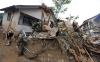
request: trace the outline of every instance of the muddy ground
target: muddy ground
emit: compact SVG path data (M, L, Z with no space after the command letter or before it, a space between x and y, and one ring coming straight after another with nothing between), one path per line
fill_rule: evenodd
M0 62L67 62L66 58L65 57L62 53L60 48L59 48L56 44L55 47L53 43L56 41L50 40L48 41L47 39L47 48L49 48L45 51L41 53L35 58L29 59L25 56L24 55L22 56L18 56L18 55L17 40L13 41L10 46L3 45L5 46L2 45L5 43L5 42L3 38L3 34L1 29L0 32ZM41 41L39 41L37 40L36 44L32 44L32 42L31 41L27 41L27 46L26 47L32 52L36 52L40 50L41 50L42 46ZM30 54L29 51L28 53Z

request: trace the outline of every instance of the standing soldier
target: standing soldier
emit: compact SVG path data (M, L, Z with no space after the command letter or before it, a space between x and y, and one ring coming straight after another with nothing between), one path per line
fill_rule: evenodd
M82 33L78 27L78 23L75 21L74 20L72 25L73 25L74 32L77 36L82 38Z
M73 28L75 32L79 32L78 27L78 23L75 21L74 20L72 26L73 24Z
M24 47L25 42L23 38L20 36L19 37L19 41L18 39L17 45L19 49L19 54L18 52L19 56L22 55L23 55Z

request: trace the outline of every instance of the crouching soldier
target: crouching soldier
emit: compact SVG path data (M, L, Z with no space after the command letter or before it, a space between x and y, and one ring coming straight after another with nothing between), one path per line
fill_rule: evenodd
M7 36L7 45L6 43L7 46L11 45L11 43L14 37L14 35L13 31L8 31Z
M35 32L39 32L40 30L40 26L39 22L35 22L32 26L31 28L33 29L32 34Z
M19 37L19 41L18 39L17 45L19 50L18 54L20 55L18 56L23 55L24 47L25 43L24 39L20 36Z

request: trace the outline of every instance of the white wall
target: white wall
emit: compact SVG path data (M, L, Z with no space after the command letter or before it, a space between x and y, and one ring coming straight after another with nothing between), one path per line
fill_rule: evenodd
M20 11L31 16L36 18L41 19L42 11L41 9L20 9ZM26 32L32 32L32 28L31 30L30 26L22 25L18 25L18 23L19 19L17 22L16 31L24 30ZM22 19L21 18L21 20L22 20Z
M20 15L19 15L18 21L16 22L16 31L24 30L25 32L32 32L32 29L30 28L30 26L26 26L26 25L21 25L23 23L23 16L20 18ZM18 21L20 20L21 22L20 22L21 24L18 24ZM20 19L19 19L20 18Z
M17 26L20 14L19 10L18 12L17 10L14 14L12 21L11 27L15 29L13 30L16 30L16 26Z
M11 20L9 21L8 22L7 17L9 12L11 13L12 11L5 11L3 18L3 19L2 23L5 27L7 31L8 25L9 27L10 21L11 23L11 27L14 31L16 28L15 28L17 24L16 23L19 18L19 12L17 11L16 10L14 14L11 15L13 15L12 22L11 21Z
M20 9L20 11L31 16L32 16L41 20L42 10L40 9Z
M20 16L20 12L22 12L31 16L37 18L41 20L42 15L42 11L44 10L41 9L20 9L20 10L15 12L13 17L11 27L16 31L25 30L25 32L32 32L32 28L31 30L30 26L20 25L18 25L19 18ZM6 26L6 29L8 27L9 23L9 21L7 21L7 16L9 11L8 11L4 13L3 21L2 24ZM48 18L46 14L45 13L44 11L44 15L45 19L49 20L48 19ZM50 25L50 22L49 23Z
M7 19L8 12L4 12L2 24L7 30L9 24L9 20L8 22Z
M17 25L16 30L17 31L24 30L26 32L32 32L32 28L31 30L30 26L21 25Z

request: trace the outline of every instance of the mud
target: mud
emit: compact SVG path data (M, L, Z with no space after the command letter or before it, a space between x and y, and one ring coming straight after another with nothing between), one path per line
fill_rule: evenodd
M4 41L5 42L3 38L4 34L3 35L2 31L0 31L0 62L67 62L66 58L65 57L62 53L61 50L57 45L58 44L54 44L54 41L50 40L48 41L47 39L47 43L46 46L47 50L46 50L41 53L37 55L37 57L30 59L29 59L23 55L24 56L18 56L18 55L17 40L13 41L10 46L6 46L5 44L3 48ZM38 41L34 44L31 43L31 41L27 41L27 46L26 47L32 52L36 52L41 50L42 48L42 42L37 40Z

